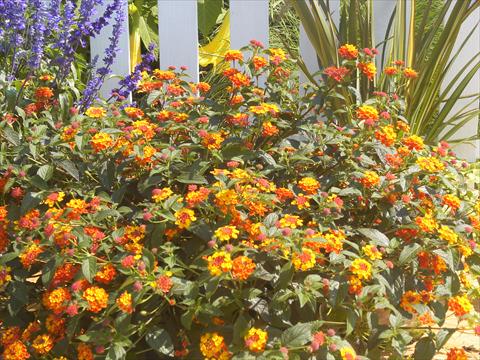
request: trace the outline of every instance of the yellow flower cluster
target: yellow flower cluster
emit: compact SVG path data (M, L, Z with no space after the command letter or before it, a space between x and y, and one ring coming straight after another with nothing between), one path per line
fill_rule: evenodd
M437 172L442 170L446 167L445 166L440 160L435 157L419 157L417 160L417 165L423 170L430 172Z
M296 270L305 271L309 270L315 266L316 260L315 253L310 249L306 248L302 248L302 251L293 253L292 260L293 265Z
M251 351L259 353L264 351L268 339L268 335L266 331L257 328L252 327L248 331L244 338L246 347Z
M372 273L371 268L372 268L371 264L367 261L363 259L357 258L351 263L350 267L350 271L355 275L361 280L369 280L371 277Z
M230 254L224 251L218 251L213 254L206 259L208 263L208 269L212 276L218 276L231 270L233 265Z
M101 311L107 307L108 301L108 293L102 288L95 286L91 286L85 290L82 296L84 300L86 300L88 304L88 310L92 312L97 313Z
M219 240L224 241L228 241L232 239L237 239L239 233L238 229L234 226L224 226L219 228L215 231L215 235Z

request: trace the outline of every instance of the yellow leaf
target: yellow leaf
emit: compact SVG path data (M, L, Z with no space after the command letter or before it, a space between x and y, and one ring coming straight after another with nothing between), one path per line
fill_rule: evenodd
M218 32L212 40L212 41L205 45L199 48L199 62L200 66L205 67L211 64L216 68L222 61L226 52L230 49L230 17L228 11L221 25Z

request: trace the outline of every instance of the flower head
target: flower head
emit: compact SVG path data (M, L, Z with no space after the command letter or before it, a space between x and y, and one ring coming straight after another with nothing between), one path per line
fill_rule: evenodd
M251 327L248 331L244 338L245 342L245 346L252 352L263 352L265 348L268 339L268 335L266 331L257 328Z

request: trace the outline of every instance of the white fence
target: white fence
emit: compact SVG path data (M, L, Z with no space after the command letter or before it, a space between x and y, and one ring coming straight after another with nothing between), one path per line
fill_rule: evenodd
M188 67L188 72L193 81L198 80L199 72L198 62L199 58L197 15L197 0L158 0L159 36L160 67L165 68L171 65ZM231 49L237 49L247 44L253 39L259 40L268 46L269 30L269 11L268 0L230 0L230 23ZM384 40L388 22L394 9L397 0L374 0L375 43ZM124 30L120 40L120 47L121 51L112 68L113 74L125 76L130 72L129 40L128 31ZM316 55L304 31L300 28L300 42L299 46L301 55L311 71L318 70ZM101 60L105 49L108 45L112 31L111 24L103 29L102 33L91 41L91 50L92 56L98 55ZM452 72L464 65L478 50L480 39L480 28L465 47L465 54L459 58L453 67ZM480 158L480 141L473 146L460 146L460 155L471 161ZM466 23L458 41L462 43L469 29L477 23L480 16L480 12L476 11L470 17ZM480 73L474 79L465 90L465 94L480 92ZM478 131L478 120L473 120L464 127L463 134L471 134ZM334 18L338 23L340 0L330 0L330 8ZM116 86L116 80L107 80L102 89L103 93L109 94L111 89ZM128 0L124 0L122 4L126 23L123 29L128 29ZM410 0L400 0L405 2L410 6Z
M197 0L158 0L159 33L159 41L160 67L165 68L171 65L179 66L183 65L188 67L188 72L194 81L198 79L198 63L199 51L197 17ZM236 49L246 45L253 39L259 40L267 46L269 41L269 0L230 0L230 32L231 48ZM378 42L384 39L388 21L395 7L396 0L374 0L375 22L375 35ZM121 37L120 42L121 54L115 61L113 72L118 75L125 75L129 73L130 65L128 33L124 32ZM314 51L304 31L301 28L300 39L300 50L305 62L314 71L318 70L316 56ZM103 30L101 34L91 41L91 48L92 56L98 55L102 58L104 50L108 45L112 30L110 25ZM330 0L330 6L334 19L339 19L339 10L340 0ZM128 28L128 1L125 0L123 5L126 21L125 28ZM106 92L115 85L111 83L104 87ZM104 10L107 5L103 5L99 10Z

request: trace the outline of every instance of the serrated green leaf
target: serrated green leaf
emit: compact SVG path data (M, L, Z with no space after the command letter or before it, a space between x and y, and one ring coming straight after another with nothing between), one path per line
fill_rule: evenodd
M281 336L281 341L284 346L292 347L301 346L305 344L310 341L312 336L311 331L311 324L300 323L284 331Z
M91 256L83 260L81 268L82 268L82 272L86 279L91 283L94 277L97 272L97 261L95 257Z
M172 340L169 334L166 330L157 328L153 328L152 330L146 334L145 339L149 346L153 349L159 353L166 355L173 355L174 347Z

